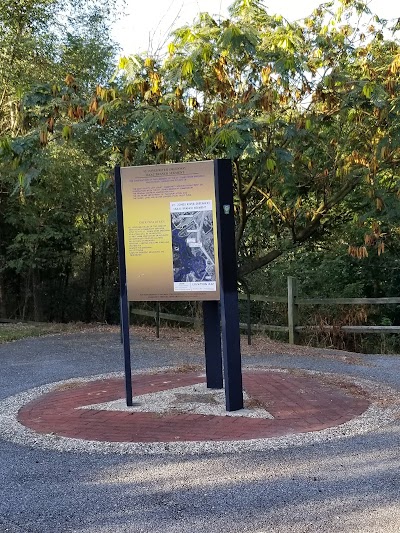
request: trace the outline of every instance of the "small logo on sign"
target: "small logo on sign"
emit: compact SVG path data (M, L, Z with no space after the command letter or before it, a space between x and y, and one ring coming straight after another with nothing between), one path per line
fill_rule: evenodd
M225 215L229 215L231 206L229 205L223 205L223 210Z

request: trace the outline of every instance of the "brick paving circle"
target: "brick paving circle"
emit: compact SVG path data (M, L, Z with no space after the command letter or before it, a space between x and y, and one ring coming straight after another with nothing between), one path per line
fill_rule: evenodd
M116 377L86 382L75 382L60 386L25 405L19 411L18 422L40 434L49 434L90 441L143 443L197 441L242 441L252 439L262 439L322 430L340 425L362 414L370 405L366 398L335 385L327 384L320 378L313 376L299 376L284 372L258 371L243 372L243 385L252 402L267 409L275 419L248 418L239 416L218 416L187 413L159 413L86 409L81 407L122 399L125 394L124 379ZM187 373L164 372L156 374L144 374L133 377L134 395L140 395L203 383L205 379L203 374L197 372Z

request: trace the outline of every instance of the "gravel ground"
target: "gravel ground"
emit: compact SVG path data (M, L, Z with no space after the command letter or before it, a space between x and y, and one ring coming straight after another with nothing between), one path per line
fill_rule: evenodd
M232 532L345 532L398 533L400 529L400 419L371 432L345 438L281 448L235 453L191 455L187 454L169 456L72 453L26 446L0 439L0 532L21 533L83 532L88 533L157 532L219 532L226 529ZM61 380L122 370L122 352L117 331L111 328L61 336L57 335L0 345L0 398L6 398L28 389ZM300 369L333 373L377 382L400 391L400 356L360 355L301 347L292 348L256 338L252 347L243 346L245 365L266 367ZM142 370L172 365L185 366L202 364L199 336L184 331L162 332L158 341L146 330L138 330L132 340L134 368Z

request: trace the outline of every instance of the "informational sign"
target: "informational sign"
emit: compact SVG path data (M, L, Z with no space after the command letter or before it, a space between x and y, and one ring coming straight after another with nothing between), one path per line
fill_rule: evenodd
M183 164L154 165L121 168L122 203L128 299L134 301L220 300L214 166L213 160Z

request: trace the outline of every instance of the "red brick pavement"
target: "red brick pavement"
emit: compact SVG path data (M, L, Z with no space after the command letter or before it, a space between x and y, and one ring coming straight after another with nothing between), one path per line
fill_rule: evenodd
M105 411L92 409L78 409L83 406L121 399L125 396L124 379L113 378L89 382L76 382L44 395L22 407L17 418L22 424L37 432L87 440L111 442L155 442L240 440L266 438L320 430L342 424L365 411L370 403L363 397L357 396L339 387L325 384L316 377L302 377L282 372L264 371L245 371L243 377L244 388L252 400L263 406L273 415L274 419L249 418L237 416L213 416L184 413L165 414L142 412ZM200 373L161 373L135 376L133 380L134 394L138 395L205 382Z

